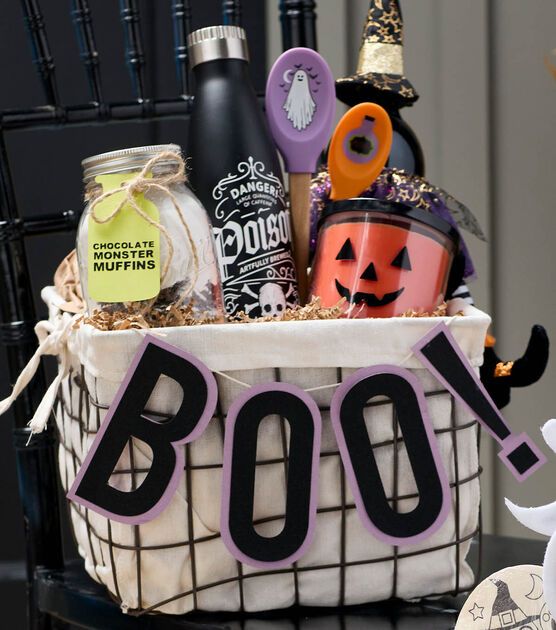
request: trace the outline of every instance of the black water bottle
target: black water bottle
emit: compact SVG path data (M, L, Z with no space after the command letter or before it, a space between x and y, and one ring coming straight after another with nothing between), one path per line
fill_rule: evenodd
M194 105L189 130L190 183L211 217L219 260L226 310L231 316L242 310L252 317L269 315L281 316L286 308L298 303L297 285L291 247L291 228L278 156L248 74L248 51L244 30L235 26L215 26L197 30L190 35L188 41L190 60L196 84Z

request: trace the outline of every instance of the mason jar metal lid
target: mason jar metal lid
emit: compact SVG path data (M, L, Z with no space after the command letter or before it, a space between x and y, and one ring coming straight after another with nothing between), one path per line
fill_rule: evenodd
M82 160L81 164L83 169L83 179L88 180L99 175L114 173L136 169L140 170L150 159L163 152L170 152L181 154L181 146L174 144L162 144L160 145L152 145L128 148L95 155ZM176 164L175 160L170 159L160 162L161 166Z
M189 65L192 68L199 64L210 61L220 59L240 59L249 61L249 56L246 35L243 28L236 26L226 25L228 26L212 26L199 29L191 33L188 37Z

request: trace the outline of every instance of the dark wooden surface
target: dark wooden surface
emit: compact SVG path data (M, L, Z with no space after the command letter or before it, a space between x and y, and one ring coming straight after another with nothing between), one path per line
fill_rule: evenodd
M45 572L40 575L39 603L42 610L58 610L63 620L83 624L75 627L85 627L103 630L123 630L145 628L160 630L178 628L198 630L361 630L368 628L374 630L447 630L454 627L460 607L465 600L465 596L413 603L392 601L379 604L349 607L342 610L302 608L246 615L196 613L178 617L172 616L150 615L137 618L121 614L117 605L108 598L105 590L90 579L83 571L81 563L71 565L64 575ZM522 564L542 564L545 542L485 535L483 539L483 559L480 580L504 567ZM470 563L476 563L478 548L474 543L470 556Z

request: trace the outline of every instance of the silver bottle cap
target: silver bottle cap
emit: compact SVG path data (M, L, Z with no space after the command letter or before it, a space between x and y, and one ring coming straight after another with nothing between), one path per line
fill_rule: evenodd
M188 37L189 62L191 69L199 64L210 61L220 59L240 59L249 61L249 56L246 35L243 28L236 26L213 26L199 29L191 33Z
M170 152L181 154L181 146L174 144L162 144L128 148L104 153L85 158L81 163L83 170L83 180L89 180L96 176L110 173L114 173L131 170L140 170L150 159L163 152ZM162 166L174 164L175 160L170 160L159 163Z

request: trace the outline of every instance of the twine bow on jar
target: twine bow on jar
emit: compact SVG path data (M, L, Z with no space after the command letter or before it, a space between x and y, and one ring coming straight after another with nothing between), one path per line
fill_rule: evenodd
M154 220L141 208L136 199L136 195L145 194L151 191L159 191L168 197L172 203L187 236L193 259L194 272L186 296L190 293L195 285L199 274L199 258L197 249L190 230L175 195L171 192L170 187L175 184L186 182L185 164L181 154L171 151L164 151L151 158L145 165L136 177L121 183L120 187L104 192L97 196L92 193L86 194L86 200L91 201L90 212L90 218L98 224L104 224L108 223L118 216L126 206L130 207L146 222L157 229L165 238L168 248L168 255L164 263L161 273L161 282L163 282L168 272L174 253L174 246L168 230L159 222ZM100 217L97 212L98 205L103 201L121 192L125 193L123 198L114 210L105 217ZM171 173L155 174L154 169L157 165L171 161L177 163L177 169Z

